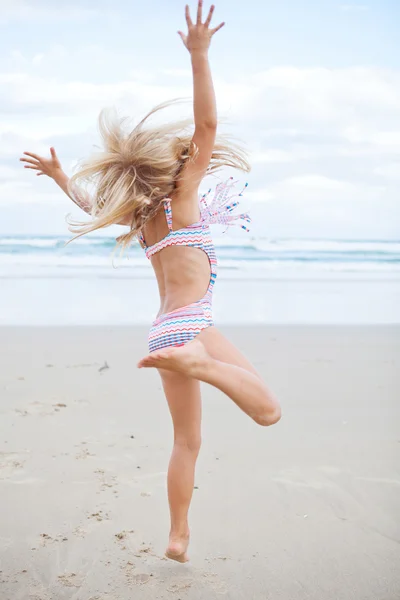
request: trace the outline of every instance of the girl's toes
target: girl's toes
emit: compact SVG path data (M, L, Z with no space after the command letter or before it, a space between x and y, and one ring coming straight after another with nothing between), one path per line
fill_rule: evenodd
M155 367L164 361L170 358L171 354L173 353L173 349L169 348L157 350L140 360L138 364L138 368L149 367Z
M153 366L154 362L153 358L151 356L147 356L142 359L139 362L137 366L140 368Z

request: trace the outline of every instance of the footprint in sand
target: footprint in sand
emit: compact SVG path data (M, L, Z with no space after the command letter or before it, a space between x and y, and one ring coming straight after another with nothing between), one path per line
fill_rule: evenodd
M134 530L126 531L125 530L123 531L116 534L115 533L115 537L119 540L124 540L130 533L134 533Z
M101 510L98 511L93 513L92 513L87 516L87 519L91 519L95 520L99 522L106 520L109 520L110 518L108 513Z
M81 587L82 583L83 583L84 579L83 577L78 575L75 573L65 573L67 574L58 575L57 578L58 580L63 586L68 587L72 587L77 588Z
M229 589L225 581L221 580L219 576L215 573L210 573L204 572L203 576L207 582L207 583L212 590L218 594L224 595L228 593Z
M205 558L205 561L208 562L212 562L216 560L227 561L227 560L231 560L231 557L229 556L216 556L209 558Z
M89 452L89 450L85 448L83 448L82 450L75 455L75 459L78 460L84 460L90 457L97 456L94 454Z
M194 582L195 581L191 578L180 578L176 580L169 583L168 587L166 588L168 592L176 593L181 592L187 590L191 588Z
M143 542L141 546L136 552L134 556L138 558L143 558L147 556L150 556L159 558L154 552L152 547Z
M119 542L120 547L123 551L127 549L126 543L129 543L129 535L134 533L134 530L126 531L125 530L115 534L115 540L118 544Z
M135 567L134 563L128 561L122 568L126 577L128 584L132 584L141 585L146 584L150 582L151 578L153 578L153 574L143 573L134 573Z
M46 533L41 533L40 536L40 546L45 547L46 547L50 544L61 542L65 542L69 540L68 539L64 534L58 534L54 537L53 537Z
M80 526L78 526L71 532L78 537L84 538L87 533L87 530Z
M22 416L54 416L58 411L59 413L59 409L53 405L42 403L38 401L35 401L20 409L19 408L15 409L16 413Z
M2 452L0 455L0 479L10 479L17 472L22 470L26 461L20 453L6 453Z
M51 600L49 595L43 589L41 590L31 590L28 597L29 600Z
M100 491L106 491L106 490L111 488L115 488L117 484L117 476L109 474L108 474L102 469L96 469L94 472L98 477L100 481Z

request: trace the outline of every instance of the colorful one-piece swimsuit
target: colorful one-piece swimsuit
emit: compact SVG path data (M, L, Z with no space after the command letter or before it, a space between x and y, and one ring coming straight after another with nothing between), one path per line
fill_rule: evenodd
M183 345L194 339L202 330L213 325L212 310L212 293L217 274L217 262L215 249L211 236L209 224L224 224L229 225L238 220L250 222L248 213L236 214L231 213L239 204L237 197L242 195L245 188L238 194L230 193L235 184L232 178L226 182L222 182L217 185L214 197L209 205L206 200L211 190L200 198L200 210L201 216L199 221L181 229L174 231L172 227L172 217L171 202L169 198L164 199L164 208L169 232L163 239L151 246L147 246L142 233L137 236L149 259L156 253L169 246L187 246L199 248L205 252L208 257L210 265L210 278L208 288L205 295L200 299L190 304L160 315L154 321L149 332L149 352L167 347ZM248 231L246 225L239 223L240 227Z

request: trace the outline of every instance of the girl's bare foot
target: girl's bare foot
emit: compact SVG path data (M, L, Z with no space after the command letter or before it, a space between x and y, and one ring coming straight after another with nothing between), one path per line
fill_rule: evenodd
M180 347L170 347L152 352L138 363L138 368L151 368L151 367L180 372L183 372L190 377L197 378L200 373L205 371L204 370L212 360L201 341L194 340Z
M189 562L189 558L187 554L187 550L189 542L189 537L188 535L181 538L171 536L168 546L165 553L166 557L181 563Z

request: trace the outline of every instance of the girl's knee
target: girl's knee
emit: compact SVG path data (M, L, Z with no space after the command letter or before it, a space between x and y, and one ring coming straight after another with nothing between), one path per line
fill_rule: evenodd
M185 435L186 436L176 436L174 441L174 445L176 449L177 449L195 454L199 453L201 446L201 436L197 435L193 435L189 436Z

